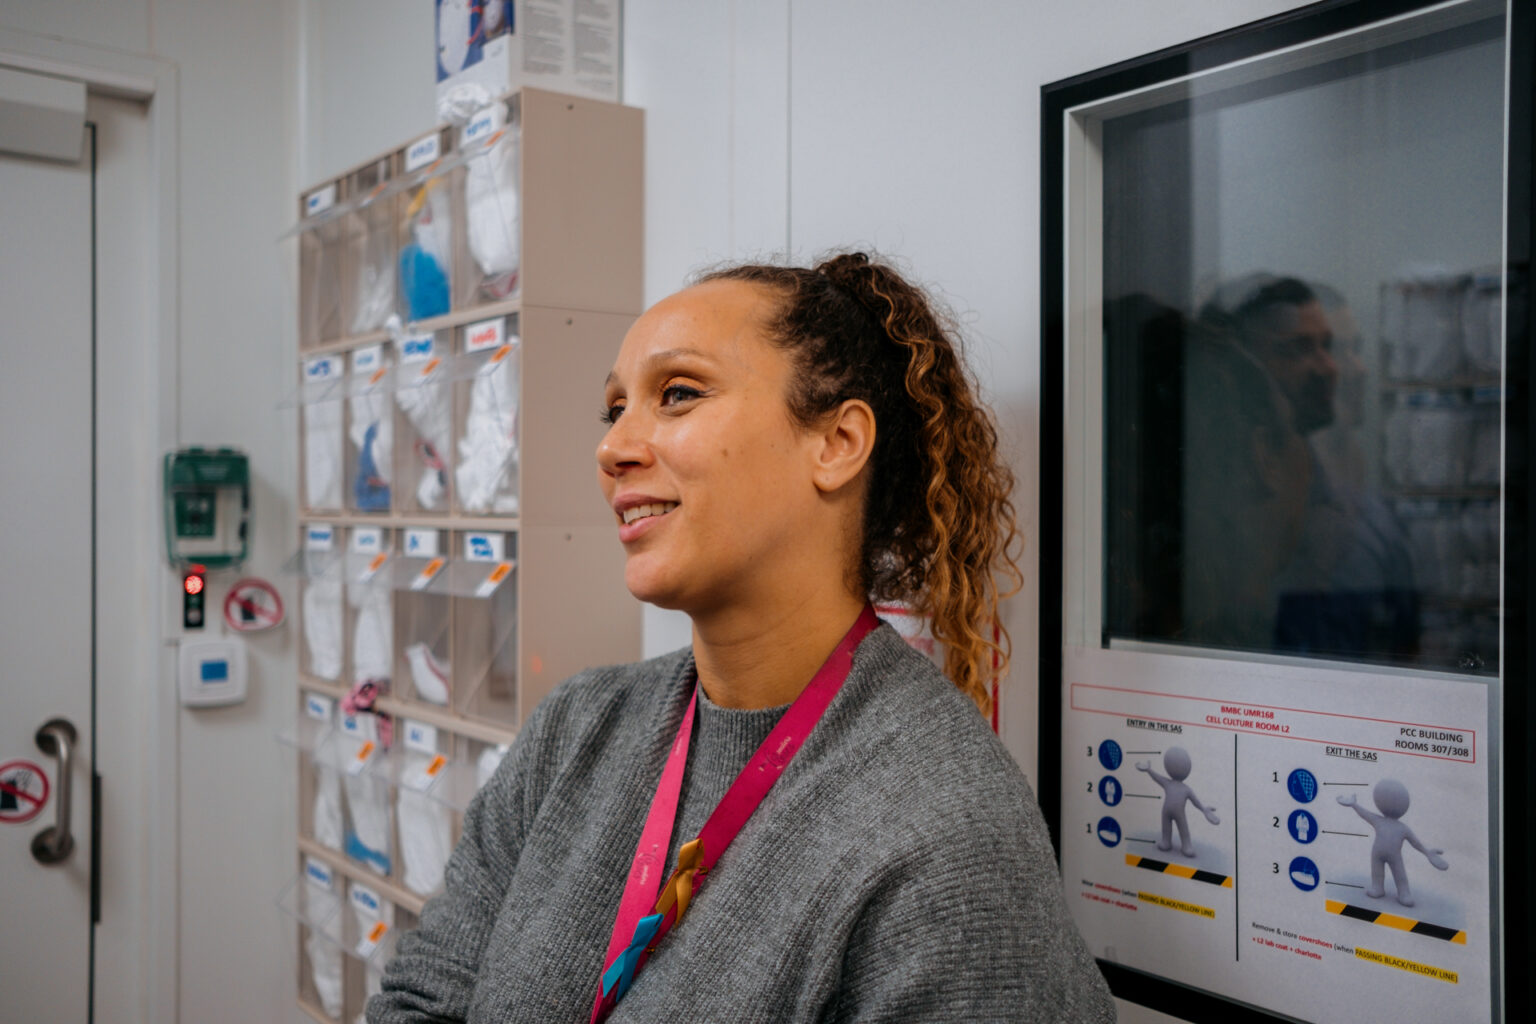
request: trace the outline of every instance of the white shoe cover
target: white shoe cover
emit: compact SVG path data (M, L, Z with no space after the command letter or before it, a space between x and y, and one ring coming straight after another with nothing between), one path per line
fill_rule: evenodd
M364 774L345 776L344 780L352 828L347 837L346 852L351 858L367 865L379 874L387 876L390 872L391 860L389 786L382 781Z
M309 672L320 679L338 680L342 671L342 635L343 631L342 586L338 580L318 579L305 583L302 601L304 639L309 652Z
M351 586L348 596L356 612L353 637L353 682L373 681L387 681L392 677L393 659L393 628L390 591L382 585Z
M444 868L452 850L451 813L448 807L423 793L402 785L399 791L398 808L401 849L405 886L423 896L434 893L442 885ZM423 771L431 761L428 755L414 752L406 755L405 778Z
M424 701L441 706L447 706L449 699L449 664L435 657L427 643L417 643L406 647L404 652L410 666L415 695Z
M321 937L311 929L305 944L311 967L312 979L323 1009L331 1018L339 1018L343 1009L342 949L334 942Z
M324 846L339 851L343 850L344 826L340 775L333 768L316 766L316 788L313 806L313 838Z
M376 511L389 511L388 491L392 478L393 442L393 412L388 392L379 387L355 395L350 402L350 418L349 435L358 465L354 467L358 478L366 474L374 483L366 485L359 479L354 489L355 507ZM371 494L367 501L363 500L364 493Z
M305 496L309 508L316 509L339 510L342 506L342 459L341 444L342 410L340 400L325 400L304 406L305 452Z

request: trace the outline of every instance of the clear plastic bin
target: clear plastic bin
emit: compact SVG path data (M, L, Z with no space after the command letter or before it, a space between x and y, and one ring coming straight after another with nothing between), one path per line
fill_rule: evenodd
M398 723L398 741L380 770L388 771L396 796L397 841L400 855L396 881L408 890L424 897L442 889L444 869L462 826L455 808L441 799L438 792L446 777L456 774L455 735L407 716Z
M395 591L395 665L393 681L394 696L403 701L445 709L451 700L450 599L445 588L450 560L449 537L445 531L418 528L401 531L402 554L396 558L392 578Z
M1461 338L1460 315L1465 278L1447 275L1426 277L1384 283L1381 287L1381 316L1382 332L1388 343L1388 374L1396 380L1438 382L1451 379L1462 373L1466 365Z
M456 460L454 470L456 509L462 513L507 516L519 514L519 453L518 424L521 355L518 334L518 316L512 315L469 324L461 328L461 355L457 361L455 411Z
M396 237L396 218L388 195L392 160L385 158L353 173L347 180L347 190L352 199L349 212L342 218L345 252L344 271L347 283L343 316L349 335L363 335L382 329L389 316L397 311L396 287L399 244Z
M398 283L400 302L407 323L447 314L451 309L454 241L452 175L435 173L451 143L451 131L444 129L407 146L401 163L406 185L395 200L399 244Z
M387 693L392 677L394 660L391 573L392 531L384 528L359 526L350 529L345 573L346 621L348 644L348 672L345 679L349 684L371 680Z
M471 531L460 534L463 558L450 564L446 588L453 597L453 707L461 715L507 727L515 727L518 721L517 677L519 652L516 631L517 596L516 575L516 534Z
M455 233L458 245L454 302L457 309L506 300L516 295L520 283L521 201L519 107L515 99L509 103L500 101L472 116L460 133L460 149L464 167L456 175L461 194L456 210L462 213L463 229Z
M303 527L300 547L284 564L284 572L298 577L299 596L297 621L303 647L300 664L304 672L319 679L335 682L341 679L344 665L343 614L345 561L339 531L329 524L310 522Z
M351 352L347 392L347 436L345 475L348 510L382 514L390 512L394 462L394 396L392 365L383 344L372 344Z
M396 509L409 513L445 513L449 510L453 471L453 442L452 377L454 362L451 352L452 330L404 337L399 342L399 363L395 371L395 485L392 499Z
M322 356L306 360L301 370L302 377L295 400L300 412L300 428L303 435L303 460L300 477L300 506L310 511L340 511L343 507L343 421L346 384L343 359L339 356Z
M345 183L333 182L311 192L305 197L302 220L299 226L299 264L300 346L308 347L339 338L343 332L342 301L342 268L344 241L341 215Z

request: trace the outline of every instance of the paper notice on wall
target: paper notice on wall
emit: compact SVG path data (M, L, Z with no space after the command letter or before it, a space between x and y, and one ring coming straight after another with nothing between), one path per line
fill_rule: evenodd
M499 13L489 20L495 24L467 47L453 48L442 41L458 38L443 11L457 9L445 0L438 0L439 24L438 98L440 102L454 86L473 83L494 96L527 86L617 102L620 97L620 58L622 39L622 0L514 0L509 17ZM441 55L450 49L457 55L460 48L464 52L446 66ZM485 10L503 11L488 4Z
M1065 648L1063 702L1062 867L1070 905L1094 954L1104 959L1308 1021L1361 1019L1459 1020L1486 1019L1491 1003L1488 687L1484 680L1296 665L1254 664L1169 654Z

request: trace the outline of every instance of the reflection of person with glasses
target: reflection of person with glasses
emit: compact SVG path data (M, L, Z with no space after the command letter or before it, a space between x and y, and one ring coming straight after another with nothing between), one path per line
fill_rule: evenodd
M1229 324L1242 344L1269 373L1292 406L1295 429L1307 437L1312 481L1297 551L1274 581L1278 604L1273 644L1281 650L1393 660L1411 659L1418 649L1418 614L1409 549L1404 532L1384 503L1365 488L1364 465L1355 431L1363 420L1363 382L1367 371L1358 354L1358 330L1344 297L1327 285L1310 285L1296 278L1255 275L1223 296L1234 305L1229 314L1209 303L1202 316Z

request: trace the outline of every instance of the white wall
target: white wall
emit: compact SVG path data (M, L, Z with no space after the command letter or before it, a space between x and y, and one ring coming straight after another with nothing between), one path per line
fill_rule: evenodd
M647 298L660 298L708 262L785 252L804 259L829 246L870 245L903 260L947 299L968 327L972 359L994 402L1019 482L1016 501L1028 541L1025 589L1007 608L1016 657L1003 704L1006 739L1028 772L1034 774L1038 585L1038 294L1039 88L1042 84L1296 6L1294 0L1148 0L1144 3L959 0L941 5L906 0L631 0L626 4L625 99L647 109ZM293 250L276 245L300 187L401 142L432 122L429 0L283 0L275 4L154 0L48 4L2 0L0 25L169 58L181 68L179 380L172 387L180 441L237 442L251 451L257 477L254 573L275 579L293 536L294 442L291 419L271 412L289 382L294 356ZM253 643L253 700L238 709L177 714L180 832L163 852L181 859L178 981L181 1021L268 1021L292 1018L293 973L270 902L293 865L292 767L270 739L290 709L292 638L285 633ZM664 650L687 638L676 617L648 616L646 648ZM1155 1020L1158 1016L1128 1010L1123 1020Z
M293 539L293 431L288 417L275 412L294 362L292 272L276 239L292 218L297 182L293 120L299 83L296 0L257 4L232 0L107 0L64 4L2 0L0 22L12 51L36 55L70 51L74 63L107 68L141 54L166 71L179 146L155 153L152 178L167 170L179 179L168 221L177 301L167 312L168 351L128 354L118 349L112 323L101 324L103 386L150 390L154 409L115 393L102 399L103 429L115 434L104 450L124 452L129 462L101 469L101 485L122 504L122 516L102 529L116 549L104 558L99 601L140 612L138 628L105 636L101 721L106 835L103 842L105 919L99 934L97 1012L101 1021L269 1022L294 1018L294 969L272 900L295 869L292 756L274 744L273 735L292 710L292 649L284 632L251 641L251 700L235 708L194 712L177 709L163 639L174 619L176 580L164 565L159 527L159 458L164 447L192 443L241 445L250 454L255 478L253 556L246 571L275 580ZM140 287L156 263L151 237L133 267L101 267L102 289ZM152 187L133 197L133 218L161 224ZM225 591L216 576L209 590L209 613L216 618ZM131 229L126 217L102 227L106 235Z

